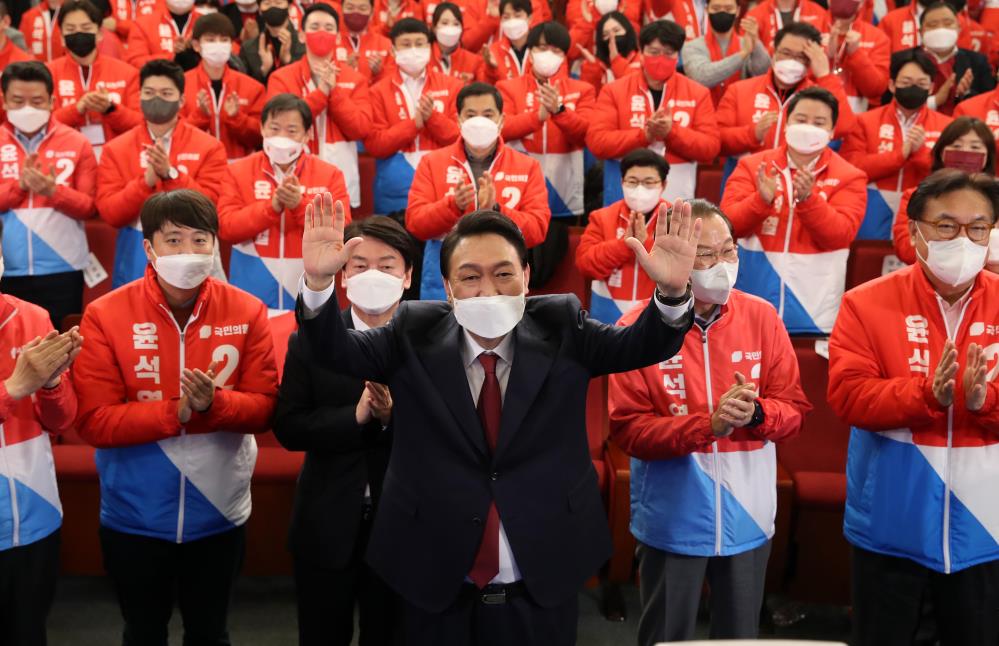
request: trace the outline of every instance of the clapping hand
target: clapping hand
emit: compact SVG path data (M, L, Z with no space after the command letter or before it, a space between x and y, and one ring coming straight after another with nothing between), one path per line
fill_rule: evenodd
M206 412L212 405L216 386L214 382L218 365L218 361L213 361L204 373L199 369L183 369L181 377L181 389L182 395L178 402L177 408L178 412L178 420L183 424L188 423L194 411L201 413Z
M647 275L656 283L660 293L667 297L679 297L686 293L687 288L693 266L703 221L692 218L691 205L681 200L674 202L671 218L665 204L660 204L654 242L650 251L646 251L645 247L634 235L624 241L635 254L638 261Z

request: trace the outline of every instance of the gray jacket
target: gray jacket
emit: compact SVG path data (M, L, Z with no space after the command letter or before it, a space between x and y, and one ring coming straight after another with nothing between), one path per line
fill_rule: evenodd
M682 50L683 71L686 76L709 88L713 88L737 72L741 72L742 79L761 75L767 72L771 65L771 60L764 46L758 41L750 56L745 59L738 53L726 57L718 61L712 61L711 56L704 37L702 36L684 43ZM732 37L736 37L734 31Z

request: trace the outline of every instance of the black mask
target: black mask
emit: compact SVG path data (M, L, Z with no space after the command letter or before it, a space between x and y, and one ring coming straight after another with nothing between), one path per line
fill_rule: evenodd
M712 28L716 33L726 33L731 30L736 18L736 14L728 12L717 12L707 14Z
M894 95L897 102L905 109L912 110L922 107L927 101L929 94L929 89L914 86L896 88Z
M146 120L153 124L160 125L167 123L173 119L178 113L180 106L180 101L168 101L158 97L140 100L141 109Z
M92 53L96 47L96 34L78 32L64 36L65 46L71 52L80 58L85 57Z
M261 12L261 16L266 24L272 27L277 27L285 24L288 19L288 8L271 7Z

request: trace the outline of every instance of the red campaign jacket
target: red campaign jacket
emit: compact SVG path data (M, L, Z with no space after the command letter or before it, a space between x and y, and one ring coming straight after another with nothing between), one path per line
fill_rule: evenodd
M372 110L367 80L359 73L344 65L337 64L337 82L332 92L327 96L313 83L307 57L302 58L273 72L268 79L267 92L268 99L278 94L287 92L304 98L312 111L314 118L324 115L327 119L325 143L335 143L362 140L369 132L372 121ZM313 127L314 135L310 148L313 153L319 153L318 129L315 123Z
M478 209L477 196L464 212L458 209L453 193L458 183L473 183L473 174L468 164L463 141L459 140L450 146L431 152L420 160L410 189L408 206L405 217L407 230L419 239L426 240L437 238L447 233L462 215ZM496 187L496 198L500 212L507 216L519 226L529 248L544 242L550 218L545 180L537 161L508 147L501 140L497 145L493 162L489 169Z
M973 116L985 122L999 140L999 88L965 100L956 105L953 114L954 119L961 116Z
M50 15L50 9L47 0L43 0L40 4L30 8L22 15L19 30L24 36L28 52L37 60L44 62L52 61L64 54L61 34L58 25L57 17Z
M915 191L915 186L905 191L901 197L899 207L896 213L892 229L893 247L897 257L902 261L908 264L914 264L917 258L911 239L908 226L909 219L907 215L907 207L912 195Z
M139 0L133 4L132 0L111 0L111 17L116 20L115 32L121 39L126 40L136 19L151 15L155 12L165 10L165 3L161 0Z
M596 62L582 61L579 79L592 84L598 97L604 86L631 74L642 70L642 62L640 54L636 51L626 56L619 56L611 61L610 67L606 66L598 58Z
M525 49L524 56L522 62L518 59L510 42L506 37L502 37L493 41L489 48L493 60L497 63L496 68L484 63L486 83L495 84L502 80L515 78L519 76L531 74L531 66L529 50Z
M229 159L240 159L261 147L260 118L265 101L265 87L251 77L226 67L223 73L221 96L215 98L211 80L204 69L203 63L185 73L184 103L181 115L189 123L221 141ZM235 94L239 102L239 112L231 118L224 107L226 98L231 94ZM197 95L202 89L208 93L209 114L205 114L198 106Z
M617 159L637 148L650 147L643 128L645 122L655 111L644 74L631 74L608 85L603 89L596 103L587 135L588 146L594 155L603 159ZM664 141L666 160L672 164L692 161L709 163L717 157L720 146L714 106L707 88L677 73L666 82L661 104L671 109L673 126Z
M143 147L153 143L145 123L116 138L104 147L98 170L97 208L102 219L115 227L124 227L134 223L146 199L154 193L168 190L191 189L202 193L215 202L226 176L226 154L221 142L180 119L172 134L168 155L172 166L178 170L178 179L159 180L152 189L146 183L144 174L147 165Z
M265 152L257 152L228 165L226 181L221 183L221 194L218 201L219 236L221 240L237 244L252 241L259 256L263 258L301 258L302 235L304 230L305 209L314 196L330 191L334 201L341 201L345 209L347 225L351 220L349 199L342 171L310 154L302 154L293 171L304 190L303 199L296 209L274 212L271 200L277 185L273 168ZM268 236L259 236L266 231Z
M175 39L181 37L188 40L192 38L193 27L198 16L193 10L189 15L182 34L178 32L176 24L170 13L163 8L143 17L136 19L130 29L127 42L128 62L139 70L148 60L161 59L173 60L175 56L173 49Z
M892 53L921 45L919 21L916 15L916 2L906 6L900 7L889 12L880 20L878 27L889 37ZM982 53L988 57L992 66L996 64L995 55L997 46L994 41L994 37L990 31L970 18L966 10L958 13L959 29L958 48Z
M785 100L781 100L774 84L772 69L767 74L735 82L726 91L717 109L717 120L721 141L721 154L730 156L772 148L782 145L784 141L783 135L786 124L786 107L794 93L787 94ZM808 75L799 85L796 91L817 85L831 91L839 102L839 115L832 138L841 138L851 131L855 123L855 117L845 93L841 79L832 74L814 80ZM777 122L765 135L762 142L755 135L755 124L767 111L777 111L780 115Z
M504 38L501 33L499 17L489 16L487 10L488 0L458 0L457 4L462 11L464 28L461 41L464 48L472 52L478 52L489 42ZM529 19L531 27L553 19L550 4L545 0L532 0L532 13Z
M271 335L265 305L244 291L208 277L199 291L187 328L192 331L182 337L151 266L147 266L146 275L89 304L80 327L87 341L75 364L74 381L80 402L77 424L81 437L98 448L132 446L182 435L225 431L241 433L259 433L267 430L276 404L278 377L275 367ZM219 361L213 405L206 413L194 412L186 426L178 420L177 405L180 395L180 376L182 367L205 370L214 361Z
M635 304L651 295L656 286L654 281L641 269L634 254L624 241L631 210L623 199L615 203L592 212L577 249L575 263L580 273L591 280L605 283L610 297L616 301L625 301ZM654 242L659 208L657 204L646 224L648 234L645 245L650 250ZM670 204L663 199L660 204Z
M432 48L432 54L429 69L452 76L460 80L464 84L472 82L485 80L485 64L481 55L464 49L460 45L449 55L447 65L443 58L438 43L433 43Z
M47 64L53 76L55 105L54 116L61 122L78 130L89 125L100 125L103 130L105 143L143 122L139 94L139 73L134 67L122 61L100 55L96 56L85 85L82 67L67 54ZM91 111L82 115L75 106L85 93L105 89L116 108L106 115Z
M764 0L746 13L746 17L753 17L758 23L760 40L769 51L773 52L774 46L773 40L776 34L784 25L774 0ZM808 23L815 27L821 32L828 32L828 13L823 6L809 0L799 0L794 16L795 21Z
M851 54L846 54L842 41L838 47L836 56L831 62L833 69L839 67L843 70L839 75L843 81L846 95L852 99L864 99L878 102L888 87L891 50L889 40L883 32L859 16L850 29L860 33L860 41L857 49ZM852 104L858 114L866 109L867 101Z
M590 114L595 102L595 92L589 84L570 78L564 68L553 80L561 101L568 108L560 114L552 115L544 123L539 120L537 96L538 82L533 74L500 82L497 87L503 98L505 115L502 136L505 141L520 140L526 151L532 153L565 153L584 149Z
M455 78L432 70L427 71L423 94L434 99L434 111L421 130L417 130L413 116L416 105L409 106L408 95L403 86L401 72L396 69L392 75L381 80L371 88L371 102L373 109L372 127L364 142L366 152L378 158L386 158L399 152L431 151L451 144L460 136L457 121L456 97L464 83Z
M348 32L344 27L338 36L338 41L334 55L337 62L342 66L349 66L348 59L352 54L356 59L356 66L350 66L357 71L371 84L381 80L393 66L392 42L377 29L369 27L360 37L356 49ZM369 65L369 55L375 55L381 57L383 64L377 75L373 74Z
M570 26L571 47L567 55L570 61L574 60L582 56L577 44L589 51L594 52L596 26L602 17L598 10L594 6L592 0L570 0L567 6L565 24ZM642 0L619 0L617 10L625 15L632 24L636 34L640 31L642 24ZM588 21L583 18L582 8L582 2L586 2L589 7L592 19Z

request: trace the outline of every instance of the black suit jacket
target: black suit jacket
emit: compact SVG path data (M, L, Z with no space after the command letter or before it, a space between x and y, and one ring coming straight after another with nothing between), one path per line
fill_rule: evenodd
M589 319L574 295L528 297L525 315L514 330L514 359L504 400L500 434L494 454L488 450L460 356L463 333L446 302L403 302L388 326L361 333L347 330L335 308L335 296L310 320L305 320L299 303L300 328L315 359L340 371L388 384L393 396L393 449L367 555L369 565L410 603L430 612L441 612L454 602L472 566L490 504L494 499L524 581L533 599L546 608L570 599L609 557L612 544L589 451L584 419L588 384L592 376L641 368L669 358L679 350L693 319L689 312L672 326L664 323L655 303L630 327L607 326Z
M954 56L954 74L958 83L967 70L971 69L973 76L973 82L967 94L954 97L955 104L972 97L995 89L996 81L990 65L986 56L980 53L969 50L959 48ZM886 91L884 105L892 99L892 95ZM908 52L923 48L914 48L901 51Z
M373 504L377 505L391 448L390 429L383 430L377 419L364 426L358 426L354 412L364 387L364 381L322 367L310 357L305 342L297 332L291 335L278 401L274 431L279 442L290 451L306 451L305 462L299 477L289 535L289 548L298 559L326 568L340 569L347 565L354 551L362 516L365 485L370 484ZM354 328L349 309L337 317L348 330Z

